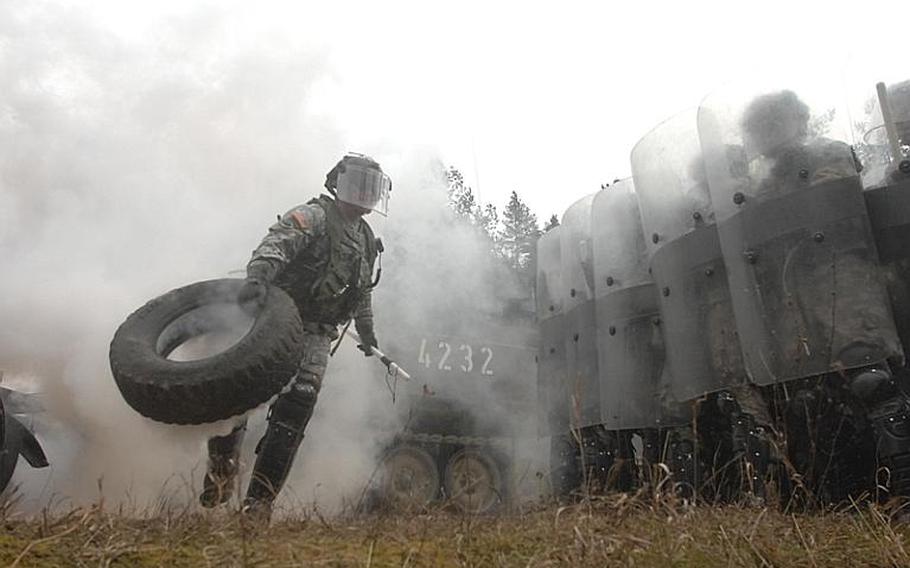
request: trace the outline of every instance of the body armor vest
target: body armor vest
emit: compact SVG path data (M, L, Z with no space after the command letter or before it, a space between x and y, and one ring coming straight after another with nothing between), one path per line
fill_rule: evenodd
M297 306L304 321L338 325L350 319L359 303L371 288L373 268L377 253L374 235L368 224L362 218L353 223L345 223L334 202L326 196L320 196L307 203L323 209L326 217L324 233L316 237L309 246L299 252L279 275L274 284L289 294Z

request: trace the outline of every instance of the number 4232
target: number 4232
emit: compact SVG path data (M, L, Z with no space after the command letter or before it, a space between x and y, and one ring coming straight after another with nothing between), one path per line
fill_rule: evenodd
M453 354L452 345L444 341L440 341L435 344L438 357L436 368L441 371L452 371L457 369L464 373L470 373L475 372L474 350L470 345L464 344L459 345ZM478 360L482 359L479 370L481 375L488 376L494 375L491 365L493 357L493 350L489 347L484 346L479 349L480 355ZM428 368L434 365L431 355L432 343L425 338L421 340L418 363Z

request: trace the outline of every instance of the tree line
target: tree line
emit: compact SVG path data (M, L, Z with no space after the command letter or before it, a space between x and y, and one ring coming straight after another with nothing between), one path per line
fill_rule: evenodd
M490 254L513 272L524 289L531 293L534 286L537 241L543 233L558 225L559 221L554 213L541 229L537 216L519 196L514 189L501 213L495 205L478 201L472 188L467 184L461 171L453 167L449 167L446 172L447 179L448 203L458 221L466 223L475 228L489 244Z

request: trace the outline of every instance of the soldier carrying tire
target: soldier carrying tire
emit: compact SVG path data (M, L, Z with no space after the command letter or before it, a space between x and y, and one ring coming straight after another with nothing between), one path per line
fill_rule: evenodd
M240 305L263 302L271 284L285 291L294 300L303 320L303 355L290 388L281 393L269 409L267 431L256 447L257 457L244 501L244 510L268 512L285 481L314 409L326 368L331 342L338 337L337 326L353 318L362 343L359 347L369 357L378 344L374 333L371 297L374 264L380 248L370 227L362 218L374 210L386 214L391 181L378 164L366 156L351 154L344 157L327 175L325 186L332 196L321 196L291 210L273 225L253 254L247 268L247 281L237 294ZM245 428L243 423L226 436L212 438L209 442L209 468L200 500L205 507L212 507L228 501L237 470L239 447Z
M378 346L373 325L372 299L374 265L383 247L363 217L373 211L386 215L391 182L378 163L368 156L352 153L343 157L326 175L325 188L330 192L291 209L274 224L251 256L245 280L228 279L196 283L167 293L134 312L120 327L112 340L110 356L113 375L126 401L144 416L167 423L197 424L229 419L239 421L228 434L208 440L209 461L199 502L207 508L229 502L239 467L239 452L247 421L238 417L278 395L269 408L267 430L255 449L257 455L242 509L268 519L274 502L287 477L313 411L325 374L331 342L339 337L338 326L353 319L361 342L358 347L369 357ZM218 355L190 360L174 360L173 353L193 339L214 332L235 331L239 326L244 332L239 340ZM383 364L394 365L388 358L382 357Z

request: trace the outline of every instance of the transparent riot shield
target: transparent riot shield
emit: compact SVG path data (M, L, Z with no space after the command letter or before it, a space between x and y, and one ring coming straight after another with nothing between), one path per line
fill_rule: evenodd
M889 79L889 70L871 70L854 86L851 112L855 128L854 136L856 152L863 166L861 173L864 187L864 195L879 258L882 276L890 300L896 326L905 354L910 352L910 249L907 245L910 241L910 80L905 76Z
M641 225L638 203L632 179L620 181L596 194L592 206L592 230L597 341L602 423L609 431L654 427L659 425L661 416L659 399L660 381L664 368L664 344L660 323L660 310L657 289L648 271L647 251Z
M563 216L560 237L561 258L563 279L563 299L565 310L565 341L567 378L571 410L570 419L573 426L584 427L599 424L601 419L599 383L597 363L596 315L594 305L593 257L591 233L591 209L594 193L570 205Z
M560 250L560 227L555 227L540 237L537 246L537 264L536 287L537 317L539 334L538 369L538 409L539 431L541 436L561 435L569 431L570 407L566 376L565 327L561 257Z
M686 401L742 383L745 379L741 350L735 327L732 305L725 268L697 137L696 110L691 110L676 116L659 125L638 142L632 152L632 165L652 274L658 289L669 372L667 394L672 401Z
M854 155L842 136L844 115L830 97L834 90L816 86L811 90L729 88L705 98L698 112L699 134L731 288L737 324L750 377L756 384L767 385L842 369L859 368L902 353L886 295L876 267L878 262Z
M861 174L864 187L871 188L897 184L910 179L910 75L907 71L904 53L863 60L861 65L850 65L847 72L850 78L846 83L845 93L849 106L849 117L852 128L852 142L857 156L862 165Z

